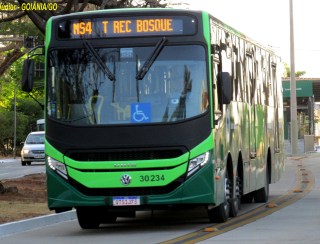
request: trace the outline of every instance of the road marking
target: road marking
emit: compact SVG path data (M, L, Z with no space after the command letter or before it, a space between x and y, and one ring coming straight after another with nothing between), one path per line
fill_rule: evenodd
M288 193L261 206L248 212L231 219L224 223L217 224L211 225L197 231L160 243L165 244L175 244L180 243L189 244L199 242L213 237L229 231L257 220L265 217L287 206L292 204L302 198L311 191L314 185L315 181L311 171L310 172L307 168L302 171L298 168L302 166L298 165L296 172L296 184ZM272 208L268 208L268 204L274 204L277 206ZM205 231L207 230L214 230L212 231Z

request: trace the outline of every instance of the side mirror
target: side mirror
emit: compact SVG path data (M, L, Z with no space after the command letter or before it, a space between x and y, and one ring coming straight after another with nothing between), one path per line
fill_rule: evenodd
M34 78L34 60L32 59L28 59L24 60L22 78L21 80L22 90L26 92L31 92L33 88Z
M223 104L230 104L230 103L232 99L232 88L231 77L229 73L227 72L221 72L219 76L221 87L222 96L222 100Z

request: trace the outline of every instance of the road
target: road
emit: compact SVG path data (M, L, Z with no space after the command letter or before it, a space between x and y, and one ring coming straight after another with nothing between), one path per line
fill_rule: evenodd
M270 185L270 203L277 202L272 210L268 210L264 204L246 204L242 205L240 216L229 220L225 225L208 223L206 213L203 209L162 211L148 212L139 212L136 218L120 218L116 224L107 224L96 230L82 230L75 219L50 225L40 224L37 229L0 237L0 243L34 243L75 243L79 244L84 243L235 243L239 244L256 243L266 244L273 243L286 243L290 244L311 243L318 244L320 239L320 233L318 229L320 222L319 204L320 200L320 154L315 155L290 158L286 160L286 171L278 183Z
M34 162L29 166L23 166L22 167L20 158L17 157L16 159L11 158L9 159L0 159L0 181L2 180L22 177L26 175L45 172L45 166L44 162Z

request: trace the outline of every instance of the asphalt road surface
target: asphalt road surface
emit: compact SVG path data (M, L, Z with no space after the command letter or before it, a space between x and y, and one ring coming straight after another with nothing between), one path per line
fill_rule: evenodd
M23 166L22 167L20 158L17 157L16 159L11 158L5 159L0 159L0 180L10 179L23 177L23 176L31 174L40 173L44 173L45 171L45 163L43 162L32 162L30 166Z

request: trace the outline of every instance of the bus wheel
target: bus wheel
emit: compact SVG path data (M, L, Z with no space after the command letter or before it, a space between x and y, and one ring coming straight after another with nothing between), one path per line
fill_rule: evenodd
M222 223L227 221L229 217L230 213L230 180L229 180L227 171L226 170L225 183L225 198L223 203L216 207L208 210L208 214L210 222L218 223Z
M269 179L268 181L269 176L268 171L268 167L266 167L266 173L264 187L255 191L254 194L254 199L256 203L263 203L268 201L269 195Z
M79 224L82 229L95 229L99 227L100 223L99 218L99 214L94 208L84 207L80 207L75 209L77 210L76 211Z
M222 223L227 221L228 220L229 212L229 205L227 202L223 202L225 203L222 203L218 206L214 208L208 210L208 214L210 222L213 223Z
M230 217L236 217L240 208L241 203L240 188L240 177L236 176L236 180L235 191L231 188L231 193L235 192L235 194L230 200ZM232 187L231 181L229 181L230 183L230 187Z
M117 219L117 216L111 213L108 213L102 217L101 222L102 223L106 224L111 223L115 223Z

